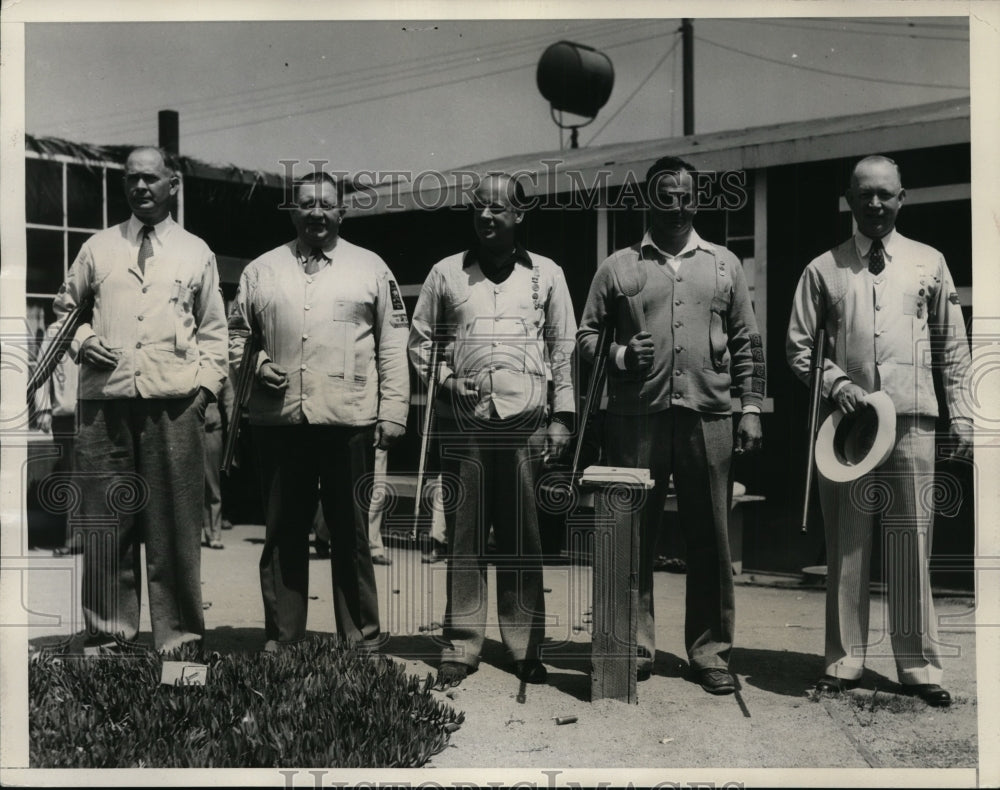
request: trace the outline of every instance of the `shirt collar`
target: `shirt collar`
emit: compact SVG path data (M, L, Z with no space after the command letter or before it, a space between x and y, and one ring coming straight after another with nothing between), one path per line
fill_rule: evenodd
M516 243L511 257L516 262L528 268L533 268L533 262L527 250L519 244ZM463 268L466 268L474 264L479 262L479 252L478 248L471 248L463 255Z
M304 265L310 258L315 250L319 251L323 261L327 263L332 262L332 254L336 244L327 251L321 247L316 248L304 247L297 239L294 243L294 250L297 260Z
M640 244L640 249L644 251L654 251L664 258L677 258L686 256L698 249L703 249L707 251L711 249L708 243L700 237L698 233L692 227L687 243L676 255L672 255L659 248L653 240L650 231L646 231Z
M859 257L862 260L866 259L870 250L873 240L863 234L858 230L854 235L855 246ZM893 256L894 242L896 235L894 229L881 238L881 239L886 258L891 260Z
M149 237L162 240L176 224L171 216L168 214L166 218L152 226L153 230ZM133 215L129 219L127 231L129 239L138 244L141 240L141 236L142 228L148 224Z

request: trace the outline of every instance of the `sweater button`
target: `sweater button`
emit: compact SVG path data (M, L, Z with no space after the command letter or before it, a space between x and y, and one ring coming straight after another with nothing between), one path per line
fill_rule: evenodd
M684 350L683 349L681 346L676 346L674 350L675 350L675 353L680 353Z
M682 305L682 300L678 299L679 300L675 300L675 306L679 306Z
M674 326L678 328L682 326L682 322L680 321L676 321L674 324Z

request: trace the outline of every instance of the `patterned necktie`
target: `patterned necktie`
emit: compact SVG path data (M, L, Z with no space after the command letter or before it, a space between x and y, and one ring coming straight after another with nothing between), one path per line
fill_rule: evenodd
M885 267L885 262L883 249L883 245L881 239L873 239L868 256L868 266L869 270L873 275L877 275L881 274Z
M311 256L305 261L305 273L308 275L313 275L318 272L325 258L322 248L317 247L312 250Z
M153 250L150 235L154 228L148 225L144 225L141 232L142 237L137 260L139 270L144 274L146 261L153 256Z

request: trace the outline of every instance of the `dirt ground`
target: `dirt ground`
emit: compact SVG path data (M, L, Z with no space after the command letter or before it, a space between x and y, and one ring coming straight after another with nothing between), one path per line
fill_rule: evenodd
M653 677L638 685L638 705L606 700L590 702L589 636L584 619L590 604L589 567L554 565L546 567L548 683L527 688L523 704L517 701L519 683L512 673L494 621L489 628L481 667L458 688L448 702L466 714L465 724L453 734L450 746L430 761L427 768L703 768L975 768L977 764L977 701L973 603L970 597L937 600L947 685L955 701L950 709L933 709L918 700L896 696L894 664L883 627L883 599L873 595L869 660L862 688L838 698L812 699L807 689L822 672L823 590L786 585L768 586L745 574L737 577L737 638L730 665L740 683L737 695L714 697L686 678L682 623L684 575L656 573L657 649ZM422 565L417 549L392 545L392 566L377 566L383 630L390 632L383 651L420 676L435 672L439 649L433 628L443 618L446 563ZM242 524L224 533L225 551L203 550L203 585L208 647L223 652L260 650L264 641L257 569L263 527ZM64 571L31 575L26 598L32 611L47 615L30 633L33 647L80 630L72 558L43 558L48 552L35 551L43 568ZM315 557L311 563L309 628L316 633L334 633L329 562ZM577 716L576 723L558 725L554 717ZM144 613L142 638L148 641L148 613Z

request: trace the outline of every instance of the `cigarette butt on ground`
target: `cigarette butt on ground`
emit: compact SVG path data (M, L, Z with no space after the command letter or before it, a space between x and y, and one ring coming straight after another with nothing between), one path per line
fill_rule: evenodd
M562 725L574 723L578 722L578 717L571 715L569 716L562 716L552 717L557 725Z

